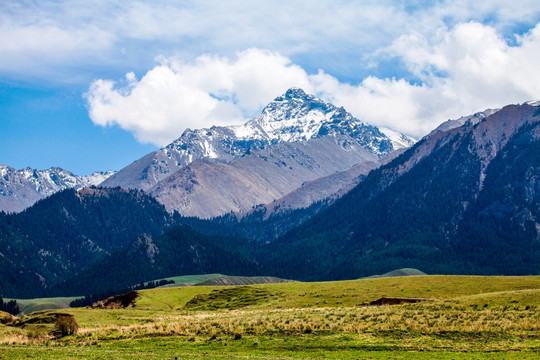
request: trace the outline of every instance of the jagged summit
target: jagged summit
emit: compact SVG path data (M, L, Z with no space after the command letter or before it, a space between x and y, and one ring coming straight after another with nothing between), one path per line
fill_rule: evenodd
M318 100L314 95L307 94L303 89L297 87L293 87L288 90L282 95L279 96L272 101L273 102L292 101L290 100L302 102L303 101L313 101L317 99Z
M262 110L261 115L267 114L273 116L273 121L279 121L283 120L283 117L278 115L286 115L290 117L294 116L294 113L288 113L283 110L292 109L296 109L305 113L317 109L323 113L327 113L331 111L336 111L345 112L344 108L337 108L333 105L322 100L313 95L306 93L303 89L294 87L289 89L282 95L277 97L272 101ZM261 116L259 116L252 120L255 120Z
M464 116L457 119L450 119L446 121L441 124L436 128L429 133L426 137L428 137L437 132L442 132L450 130L457 127L465 125L470 126L474 125L486 118L501 110L499 107L494 109L488 109L468 116Z
M205 146L202 152L203 158L220 158L220 148L213 143L216 139L223 140L227 143L241 141L256 146L274 143L303 141L327 135L348 134L354 137L359 137L359 143L378 155L384 155L391 151L404 146L402 141L398 143L393 141L378 129L355 118L342 107L337 107L305 92L299 88L291 88L282 95L277 97L262 110L261 114L244 124L225 127L213 127L209 129L186 130L181 137L166 148L182 151L194 145L194 139ZM229 155L235 155L239 149L234 149ZM413 144L414 140L410 138L407 147ZM407 138L407 135L400 134L400 138ZM199 157L194 156L192 160Z

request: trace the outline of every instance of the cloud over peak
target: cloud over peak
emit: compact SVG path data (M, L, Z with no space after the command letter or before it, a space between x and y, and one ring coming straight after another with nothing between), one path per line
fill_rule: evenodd
M127 73L125 81L98 80L93 82L86 95L90 117L97 125L106 126L116 125L134 133L138 140L162 146L177 138L185 128L196 128L241 123L288 87L297 86L312 90L305 71L285 57L269 51L257 49L249 49L238 53L234 59L207 55L200 56L191 63L185 63L173 58L164 58L138 81L133 73Z

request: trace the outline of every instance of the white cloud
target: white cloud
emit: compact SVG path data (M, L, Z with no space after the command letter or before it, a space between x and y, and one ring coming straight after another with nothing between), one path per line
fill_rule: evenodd
M178 137L186 127L197 128L243 122L253 115L263 106L291 86L298 86L346 109L362 120L378 126L384 126L419 137L427 133L442 121L486 109L540 97L540 70L536 64L540 54L540 24L517 40L517 45L511 47L492 27L472 22L458 25L451 29L441 28L430 38L415 32L400 37L383 52L401 59L422 82L411 84L403 79L368 77L357 84L344 83L321 70L315 74L310 74L284 56L266 50L252 49L238 53L234 59L208 55L200 57L190 64L176 59L164 59L137 82L133 73L127 73L125 84L117 84L111 81L99 80L93 83L87 95L91 119L98 125L116 125L133 132L140 141L163 145Z
M124 129L132 132L142 142L149 142L158 145L164 145L177 138L186 127L197 128L245 122L244 114L250 114L259 109L288 87L297 86L312 90L306 72L298 66L291 64L287 58L264 50L251 49L238 54L236 59L202 56L189 64L183 63L175 59L162 59L161 64L150 70L138 82L133 73L127 73L125 82L120 84L107 80L97 80L91 86L86 96L92 121L101 126L109 126L118 125Z
M436 42L431 41L423 36L418 34L403 36L396 40L388 51L403 59L411 71L415 73L429 91L426 98L419 102L424 105L419 109L418 118L453 117L490 107L494 107L540 97L540 70L535 62L540 54L540 24L523 36L518 38L516 46L511 46L491 27L477 23L471 22L458 25L450 30L443 29L439 31ZM428 101L438 100L438 106L428 111Z
M540 55L540 24L517 40L517 45L511 47L492 27L472 22L457 25L452 29L440 28L432 38L416 33L401 36L385 52L403 60L412 73L421 81L417 84L412 84L400 79L381 79L370 76L356 86L342 84L323 74L318 76L321 84L316 87L331 95L338 104L342 105L359 118L376 125L385 126L420 137L446 119L459 117L489 108L493 108L540 98L540 68L536 65Z
M377 64L372 55L382 47L386 47L404 33L435 34L438 28L474 21L490 25L506 38L529 27L540 19L540 2L533 0L510 2L501 0L483 1L447 1L427 2L379 1L375 0L363 1L337 0L333 1L277 0L142 1L100 0L75 2L67 0L44 0L40 1L0 1L0 75L11 79L36 78L57 81L77 79L88 84L89 79L103 76L103 70L110 74L145 69L157 55L176 56L186 62L204 53L232 57L237 52L252 47L268 49L293 59L297 64L310 69L323 68L339 77L359 79L366 76L369 64ZM351 64L351 59L357 59L356 64Z

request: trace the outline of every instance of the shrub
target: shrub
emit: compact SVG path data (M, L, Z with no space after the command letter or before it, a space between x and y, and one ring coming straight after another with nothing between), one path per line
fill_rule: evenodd
M76 334L78 330L78 323L72 315L59 315L56 320L55 325L54 335L59 336L57 337Z

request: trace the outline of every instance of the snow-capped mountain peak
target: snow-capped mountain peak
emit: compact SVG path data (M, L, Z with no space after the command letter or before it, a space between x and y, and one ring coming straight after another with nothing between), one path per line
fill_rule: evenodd
M226 163L255 151L261 151L277 144L295 144L323 138L331 141L343 151L362 151L379 158L398 148L410 145L415 141L402 134L394 134L390 137L375 127L360 121L341 107L337 107L303 91L299 88L292 88L266 105L259 115L241 125L225 126L216 126L200 129L186 129L178 139L164 148L140 160L104 182L105 186L137 187L147 191L159 182L180 169L198 159L208 159Z
M278 97L271 102L262 110L261 114L246 124L244 125L254 128L259 128L266 135L267 140L281 142L305 141L317 136L320 128L326 123L341 121L337 118L345 119L347 113L341 108L337 108L331 104L325 102L315 96L306 94L302 89L296 88L291 88L284 94Z
M197 147L200 157L218 159L222 157L223 150L216 142L231 144L235 142L243 144L248 143L256 146L275 143L305 141L327 135L348 134L354 137L360 136L359 143L378 155L383 155L395 149L412 145L416 141L405 135L387 129L387 133L392 134L391 138L375 127L367 124L355 118L342 107L337 107L314 96L307 94L300 88L291 88L268 104L257 117L241 125L195 130L186 130L180 138L166 148L183 152ZM198 157L191 151L191 161ZM234 150L228 154L234 156L238 152Z
M411 137L393 130L384 127L380 127L379 130L385 135L389 138L393 145L394 149L406 148L411 146L415 144L417 140Z

